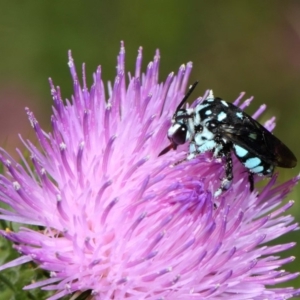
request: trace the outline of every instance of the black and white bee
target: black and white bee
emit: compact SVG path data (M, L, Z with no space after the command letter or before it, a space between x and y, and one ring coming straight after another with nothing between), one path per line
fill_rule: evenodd
M196 86L198 82L195 82L189 90L178 106L173 116L171 126L168 131L168 138L172 143L158 155L162 155L172 149L176 149L178 145L189 142L189 150L185 160L190 160L203 153L208 151L212 151L214 157L219 158L225 157L225 175L221 182L221 186L215 193L215 198L230 187L233 177L233 166L231 152L233 151L240 162L247 168L249 176L250 190L253 191L254 187L254 174L262 176L272 176L275 167L291 168L296 166L297 160L295 156L288 147L249 115L233 104L225 101L220 98L215 98L211 90L205 100L193 108L184 109L182 107Z

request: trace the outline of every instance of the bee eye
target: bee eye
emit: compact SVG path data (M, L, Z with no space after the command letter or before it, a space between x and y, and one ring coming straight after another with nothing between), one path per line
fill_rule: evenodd
M173 142L177 145L184 144L186 142L187 130L187 126L185 124L181 124L179 128L175 131L171 138Z

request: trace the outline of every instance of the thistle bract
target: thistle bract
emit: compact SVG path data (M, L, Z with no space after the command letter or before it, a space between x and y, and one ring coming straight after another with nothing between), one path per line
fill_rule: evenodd
M27 141L23 141L30 154L30 159L25 159L19 150L22 163L18 163L2 149L0 158L7 171L0 177L0 198L10 209L1 208L1 219L24 224L17 232L6 230L1 231L2 236L12 241L21 257L2 266L1 270L31 261L50 273L49 279L27 285L24 289L39 288L56 292L50 299L55 300L72 293L90 291L92 299L285 299L298 295L300 291L293 288L275 288L276 284L295 278L299 274L291 274L281 270L281 265L293 261L294 257L280 258L277 253L293 247L294 243L269 246L265 243L297 228L291 216L282 215L294 202L282 205L282 200L300 178L296 178L275 187L276 175L259 191L249 192L248 177L242 165L234 158L234 178L231 188L219 197L214 199L214 191L218 188L224 169L222 161L214 159L211 153L206 153L186 162L175 164L186 156L187 144L158 158L159 152L168 144L167 133L174 110L187 90L192 64L182 65L176 74L172 72L163 83L159 83L159 51L143 74L141 70L143 49L139 49L134 74L126 74L125 69L125 51L122 43L117 62L117 74L114 82L105 89L99 67L93 75L93 85L88 90L84 65L82 84L79 79L70 52L69 63L74 86L74 93L71 100L62 101L59 88L50 81L53 100L52 130L49 134L42 130L32 112L27 108L27 113L40 145ZM269 130L274 129L274 118L264 125ZM262 105L253 117L257 118L266 108ZM239 105L243 109L250 103L249 99ZM199 103L201 96L192 105Z

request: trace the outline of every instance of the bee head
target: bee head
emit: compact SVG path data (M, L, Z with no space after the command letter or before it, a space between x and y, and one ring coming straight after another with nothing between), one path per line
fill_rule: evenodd
M159 155L160 156L166 153L170 150L172 149L176 149L178 145L181 145L188 141L190 137L190 135L187 124L192 112L191 109L183 109L181 108L185 103L192 92L198 83L199 82L195 82L191 87L178 106L173 116L172 121L171 127L169 128L167 136L171 143L171 144L161 151Z

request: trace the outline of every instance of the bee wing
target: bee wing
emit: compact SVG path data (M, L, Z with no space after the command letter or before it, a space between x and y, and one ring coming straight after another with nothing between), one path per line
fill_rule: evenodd
M229 140L238 145L246 149L250 152L256 155L256 156L273 165L285 168L291 168L296 166L297 160L295 156L289 148L270 132L262 126L262 125L245 113L243 112L244 118L239 120L231 124L221 123L219 127L219 131L221 135L225 137Z

